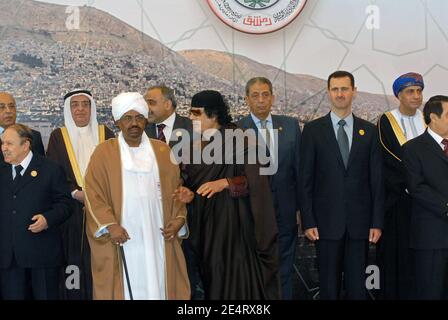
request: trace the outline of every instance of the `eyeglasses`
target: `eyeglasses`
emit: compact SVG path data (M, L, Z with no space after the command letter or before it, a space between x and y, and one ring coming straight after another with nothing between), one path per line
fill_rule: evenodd
M141 122L139 123L146 121L146 118L142 115L130 116L132 115L126 115L120 118L120 120L124 122L129 123L133 122L135 120L137 122Z
M197 116L201 116L203 114L203 110L199 109L190 109L190 115Z

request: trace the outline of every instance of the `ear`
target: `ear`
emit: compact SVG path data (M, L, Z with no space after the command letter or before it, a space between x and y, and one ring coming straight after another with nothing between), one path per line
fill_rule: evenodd
M353 97L354 99L357 95L357 87L354 87L353 92Z
M434 121L440 119L440 117L436 116L438 115L434 113L430 113L431 124L432 123L436 122Z

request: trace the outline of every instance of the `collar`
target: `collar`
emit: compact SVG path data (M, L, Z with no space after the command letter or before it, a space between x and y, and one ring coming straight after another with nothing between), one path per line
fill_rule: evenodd
M332 110L330 113L331 120L334 128L338 126L338 122L342 119L337 116ZM346 126L348 127L352 127L353 125L354 120L353 113L351 113L344 119L346 122Z
M439 146L443 146L442 142L444 138L439 135L432 130L430 129L432 128L428 127L428 132L431 136L438 144Z
M257 126L261 125L261 120L257 117L251 112L250 114L254 122ZM265 120L267 121L267 124L271 124L273 123L272 120L272 116L270 112L268 116Z
M173 112L169 117L162 122L161 123L157 123L156 126L160 124L165 124L165 126L169 128L173 128L176 116L176 112Z
M20 164L23 168L22 172L26 171L26 170L28 167L31 161L33 156L33 152L31 150L25 158L24 158ZM15 167L15 165L12 166Z
M418 109L417 109L415 114L411 116L403 114L400 111L398 107L397 109L396 109L398 113L401 116L399 117L406 118L421 118L422 116L422 112Z

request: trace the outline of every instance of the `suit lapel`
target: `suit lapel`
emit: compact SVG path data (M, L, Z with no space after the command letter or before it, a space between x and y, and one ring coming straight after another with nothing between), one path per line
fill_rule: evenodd
M428 148L429 149L435 154L439 156L440 158L446 162L448 162L448 158L445 154L441 148L437 143L430 135L427 130L426 130L423 135L424 135L424 141Z
M155 124L151 123L148 123L146 127L146 132L149 138L156 139L157 139L156 130Z
M333 152L332 152L336 157L341 167L345 169L345 168L342 157L333 127L332 121L331 120L330 113L328 113L324 118L323 125L323 129L322 131L325 138L326 139L329 146L331 148Z
M33 154L32 160L31 161L17 185L14 191L17 192L25 186L36 178L40 173L40 169L42 161L37 154Z
M273 129L276 129L277 131L278 136L276 140L274 141L274 145L277 144L277 158L276 160L278 164L281 156L281 155L285 154L283 151L284 144L285 140L283 136L283 126L282 122L279 117L275 116L276 115L271 115L273 124ZM272 137L275 138L275 137L276 136Z
M349 168L355 156L358 151L364 135L360 135L363 129L360 124L360 122L353 114L353 119L354 121L353 126L352 141L352 145L350 149L350 152L348 161L347 168Z
M169 138L169 146L172 147L177 143L181 141L181 137L182 133L181 131L178 131L178 129L184 129L181 122L181 118L176 114L175 116L175 120L173 126L171 137L167 137ZM171 138L172 138L176 139L177 135L179 138L178 138L179 140L177 141L172 141Z

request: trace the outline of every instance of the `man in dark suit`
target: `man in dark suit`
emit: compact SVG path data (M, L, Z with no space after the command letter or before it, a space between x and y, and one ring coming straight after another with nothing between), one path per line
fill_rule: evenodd
M144 96L149 108L148 121L145 131L149 138L157 139L168 143L171 148L177 143L181 141L185 132L183 130L187 131L191 138L192 132L192 123L190 119L179 115L175 112L177 105L174 94L174 90L163 85L162 85L149 88Z
M6 92L0 92L0 135L8 127L16 123L16 102L13 96ZM32 129L33 142L31 148L33 152L44 156L45 154L44 146L43 145L41 135L38 131ZM0 152L0 163L4 161L3 156Z
M292 299L292 284L293 266L298 234L297 221L298 204L299 162L300 128L296 119L285 116L271 114L271 110L275 100L271 81L263 77L250 79L246 85L246 101L251 113L237 122L238 126L244 129L253 129L261 134L261 143L267 143L271 161L275 162L276 173L270 176L270 184L273 197L279 234L280 268L282 295L282 299ZM278 136L276 140L275 130Z
M421 299L448 299L447 283L448 279L448 96L433 96L425 105L423 113L428 129L420 136L406 143L403 147L403 162L406 169L408 191L411 197L411 218L410 247L414 250L416 278L417 297Z
M0 165L0 285L1 293L4 299L58 299L58 291L59 269L63 261L63 255L60 235L58 226L69 217L71 199L63 169L49 160L31 151L32 138L31 129L18 123L8 127L2 135L2 152L6 161Z
M376 127L372 124L352 115L352 100L356 94L353 75L344 71L337 71L328 77L328 94L332 105L330 114L306 124L303 131L300 155L301 201L302 224L306 235L311 241L316 241L320 286L320 299L338 299L340 293L342 274L344 272L346 299L366 299L365 275L368 249L368 240L375 244L380 237L383 224L384 192L381 149L378 140Z

